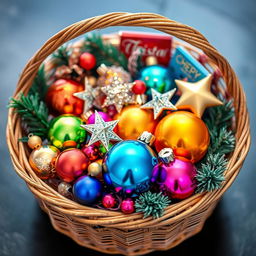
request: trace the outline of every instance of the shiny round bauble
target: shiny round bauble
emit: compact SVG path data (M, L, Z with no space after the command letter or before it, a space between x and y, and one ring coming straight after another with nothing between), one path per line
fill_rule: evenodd
M28 137L28 146L32 149L37 149L41 147L42 143L42 139L38 136L31 134L29 134Z
M103 165L104 167L105 173L103 174L105 182L110 186L114 186L117 192L118 191L122 190L127 193L140 193L144 192L148 190L150 185L150 180L154 166L157 164L157 159L155 154L153 150L146 144L142 142L138 141L131 140L127 140L118 143L113 146L108 152L105 157Z
M197 117L192 113L184 111L176 111L164 117L158 124L155 130L154 134L156 138L155 142L155 146L158 152L164 148L172 148L174 151L174 153L181 152L181 157L189 156L191 161L194 163L202 159L207 151L210 141L209 133L208 129L206 125L201 119Z
M157 122L158 121L154 120L153 112L150 110L141 109L139 105L130 105L125 107L124 107L121 112L114 117L115 120L119 120L116 131L117 133L122 139L127 140L132 139L130 140L135 140L145 131L152 133L154 132Z
M107 153L107 149L103 146L103 144L100 144L98 148L99 148L100 156L102 157ZM109 149L114 145L111 143L109 143L109 147L108 150Z
M84 90L84 85L83 85L71 80L62 79L58 79L60 80L55 81L49 88L47 92L45 100L51 112L56 115L63 114L70 114L79 115L83 113L83 111L84 101L72 95L75 94L73 93L79 92Z
M158 65L151 65L153 66L148 66L142 69L138 77L138 80L144 81L147 87L147 95L151 96L151 88L155 89L156 90L161 93L166 92L174 88L174 86L171 78L171 74L169 70L165 67Z
M96 177L94 176L96 176L100 175L102 172L102 164L98 163L100 162L95 161L95 162L90 163L88 167L88 175Z
M83 146L82 150L81 148L82 151L87 157L90 161L92 161L96 160L99 156L99 151L98 147L97 147L94 145L89 145L91 146L86 145L84 146Z
M134 201L132 199L128 198L124 200L123 200L120 205L120 208L122 212L126 214L130 214L134 212L135 210Z
M140 80L136 80L135 79L134 84L132 88L132 92L137 95L144 94L146 92L147 88L145 83L143 83L145 82Z
M69 183L65 182L61 182L58 186L58 192L62 195L66 197L67 196L69 196L72 190L72 187Z
M51 121L49 126L48 137L52 144L58 148L62 148L70 142L72 145L72 141L76 143L74 146L79 145L86 140L86 131L81 126L83 123L82 119L78 117L71 115L62 115L58 117L57 117L52 120Z
M107 195L104 195L102 199L102 203L105 208L113 208L116 204L116 200L113 195L109 194L105 194Z
M55 166L56 172L59 177L63 180L67 182L71 182L76 179L75 178L79 176L85 171L89 164L89 160L81 150L74 148L69 149L65 150L58 155Z
M91 205L95 203L99 199L102 194L102 185L100 181L93 177L91 177L86 175L79 178L78 179L75 183L73 187L73 194L76 200L80 203L86 205Z
M112 120L108 114L104 112L98 111L98 113L102 118L105 122L107 122L112 121ZM90 115L86 123L87 124L95 124L95 113L94 113Z
M188 197L193 194L196 187L195 178L196 173L196 169L194 165L189 161L184 161L179 159L175 159L175 160L169 163L160 163L154 168L152 177L151 181L156 183L160 185L160 190L165 194L166 194L172 198L177 199L184 199Z
M53 173L55 161L59 153L59 150L55 147L50 145L46 145L34 150L31 153L29 158L29 162L31 167L37 175L39 177L42 179L46 179L50 178L54 176L54 171Z
M96 65L96 59L94 55L90 53L86 52L85 52L81 54L79 58L79 65L86 70L90 70L94 68Z

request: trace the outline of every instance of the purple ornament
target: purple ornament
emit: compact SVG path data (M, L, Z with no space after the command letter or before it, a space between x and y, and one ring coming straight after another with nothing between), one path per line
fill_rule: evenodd
M160 163L154 167L153 174L151 180L153 182L155 182L160 185L160 190L172 198L179 199L184 199L188 197L193 194L196 187L196 184L194 180L196 173L196 169L194 165L189 161L184 161L180 159L176 159L171 162L167 163Z
M120 208L123 213L128 214L133 213L135 211L134 202L132 199L128 198L124 200L121 203Z
M112 120L108 114L104 112L100 112L100 110L98 113L102 118L105 122L112 121ZM94 124L95 122L95 113L94 113L90 115L86 123L89 124Z

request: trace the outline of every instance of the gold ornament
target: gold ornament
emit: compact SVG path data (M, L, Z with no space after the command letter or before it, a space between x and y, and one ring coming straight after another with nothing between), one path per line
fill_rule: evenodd
M29 160L30 165L36 174L42 179L47 179L54 176L54 163L56 158L59 153L59 150L55 147L50 145L46 145L44 146L43 146L38 149L34 149L30 155Z
M38 136L31 134L29 134L28 137L28 146L32 149L37 149L41 147L42 143L42 139Z
M88 167L88 174L91 176L97 176L101 174L102 172L102 165L101 163L96 161L97 162L92 162Z
M194 114L200 118L203 114L205 109L208 107L220 105L224 104L218 99L218 98L211 93L211 89L212 75L208 75L207 77L195 83L188 82L180 80L175 80L175 82L178 88L181 92L182 94L175 106L179 109L187 109L191 110Z

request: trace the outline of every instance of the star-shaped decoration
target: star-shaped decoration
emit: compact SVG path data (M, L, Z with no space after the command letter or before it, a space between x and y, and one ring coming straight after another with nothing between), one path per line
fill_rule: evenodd
M84 107L83 114L86 114L93 106L94 101L95 97L95 92L93 87L91 86L87 77L85 77L85 90L83 91L74 93L73 95L78 98L84 101Z
M146 109L153 109L154 115L154 119L157 119L160 114L161 114L163 110L174 110L178 109L170 102L170 100L173 96L175 93L176 89L174 89L165 93L162 94L155 90L156 89L151 88L152 100L141 106L141 108Z
M95 124L80 125L84 128L84 129L91 133L91 137L89 142L88 145L91 145L96 142L100 141L107 150L108 150L109 146L109 141L111 140L120 141L122 140L113 130L119 121L120 120L105 122L102 118L98 113L99 112L95 111Z
M102 106L103 107L114 105L119 113L122 109L124 105L128 103L132 103L133 97L132 99L132 94L131 90L133 86L133 83L125 83L120 79L116 76L113 77L113 81L111 84L104 86L101 88L102 92L106 95L106 98Z
M212 94L211 89L212 75L208 75L208 76L199 81L195 83L188 82L180 80L175 80L177 86L181 92L182 93L180 98L176 104L177 109L187 109L191 110L194 114L200 118L203 114L205 109L208 107L220 105L224 104L217 98L217 97Z

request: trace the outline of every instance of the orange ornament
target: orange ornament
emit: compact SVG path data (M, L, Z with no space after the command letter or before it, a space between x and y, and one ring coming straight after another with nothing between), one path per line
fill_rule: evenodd
M157 122L154 118L152 111L143 109L140 108L140 105L130 105L123 108L122 111L114 116L114 119L119 121L116 127L117 127L117 133L122 139L126 140L131 139L131 140L135 140L143 133L141 132L147 131L153 133L156 126Z
M49 88L46 95L46 102L52 112L56 114L70 114L79 115L83 113L83 107L84 103L83 100L77 98L77 97L73 96L74 93L79 92L84 90L84 85L83 85L71 80L62 79L58 79L60 80L55 81Z
M156 140L155 141L155 146L158 152L162 149L168 147L173 149L177 156L188 158L194 163L202 159L206 152L210 143L210 139L208 129L205 123L201 119L197 117L192 113L184 111L176 111L164 117L159 123L156 128L155 133Z

